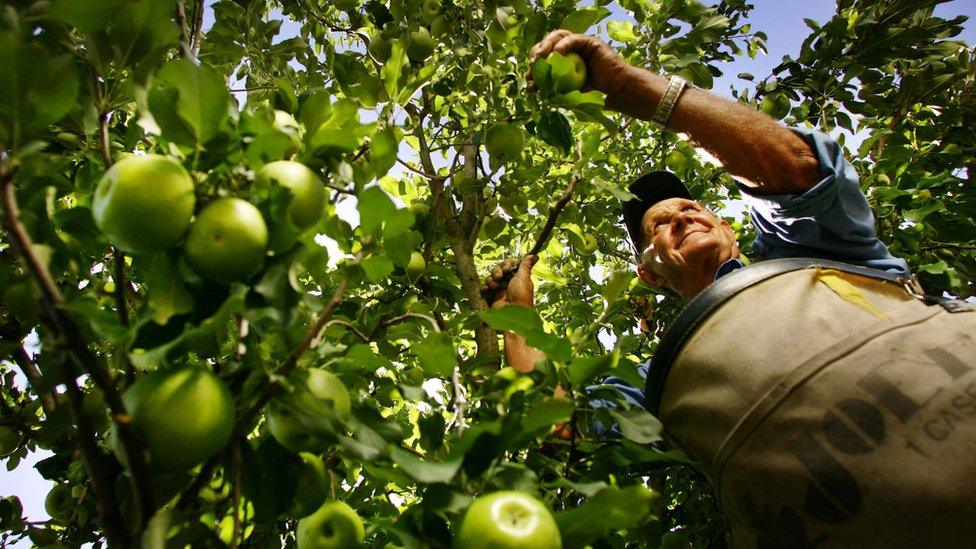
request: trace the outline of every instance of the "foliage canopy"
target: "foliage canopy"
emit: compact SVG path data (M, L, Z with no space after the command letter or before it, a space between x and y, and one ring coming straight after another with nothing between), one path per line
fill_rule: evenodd
M602 33L632 64L682 76L707 89L728 60L765 51L765 34L749 25L745 0L724 0L709 8L692 0L618 0L627 19L614 16L604 0L583 8L568 0L446 1L396 0L219 0L205 7L202 0L11 0L0 8L0 170L5 215L0 267L2 350L0 401L6 466L12 470L33 450L52 451L36 468L61 491L50 522L27 522L15 495L0 500L2 539L28 538L38 546L141 542L151 547L295 544L295 499L304 460L271 437L264 414L271 407L287 408L306 434L323 443L329 498L345 501L363 518L371 546L446 547L473 497L496 490L530 491L553 509L567 546L723 545L725 525L706 487L680 452L662 445L657 419L596 383L609 372L641 386L634 366L652 355L657 335L679 306L636 283L616 207L632 177L650 167L667 167L686 179L705 204L719 208L738 196L730 177L677 136L603 110L599 92L555 94L540 76L538 93L527 90L528 49L553 28ZM937 0L839 1L833 19L812 29L800 52L737 97L792 124L849 130L865 138L850 154L876 215L881 239L909 262L931 294L976 295L976 152L971 125L976 118L976 66L973 47L954 39L964 22L932 16ZM234 197L254 204L278 240L254 274L229 284L214 283L192 270L179 246L156 253L130 255L114 248L92 219L93 195L108 167L131 154L161 154L181 164L194 179L196 214L220 198ZM120 395L151 370L188 367L211 369L236 399L231 442L195 469L163 476L150 469ZM529 251L571 180L574 188L536 267L538 309L488 309L479 292L480 280L494 262ZM255 173L270 162L291 158L315 171L330 195L312 231L292 225L288 185L255 185ZM514 330L548 356L531 375L500 366L497 330ZM525 145L515 158L491 159L483 147L488 129L503 122L524 133ZM339 377L352 398L348 413L306 383L310 369L327 369ZM741 213L728 217L747 250L753 233ZM619 426L619 437L593 436L595 424ZM574 425L572 441L552 436L554 424ZM213 10L214 25L202 32L204 9ZM282 38L283 20L294 22L297 34ZM594 407L595 398L615 402L616 408ZM662 494L649 502L643 483ZM14 381L18 371L30 381L26 389ZM40 345L24 346L34 332Z

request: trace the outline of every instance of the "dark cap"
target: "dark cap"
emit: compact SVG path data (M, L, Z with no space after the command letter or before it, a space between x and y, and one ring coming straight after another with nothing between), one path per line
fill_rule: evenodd
M639 242L642 218L648 209L655 203L672 198L681 198L692 199L690 192L680 179L674 174L668 171L654 171L642 175L630 185L627 189L637 197L623 203L623 218L633 244L636 250Z

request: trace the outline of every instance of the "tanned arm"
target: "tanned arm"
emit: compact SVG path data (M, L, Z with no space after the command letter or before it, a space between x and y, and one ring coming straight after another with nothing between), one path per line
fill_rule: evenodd
M799 194L813 187L821 178L820 165L814 153L803 139L770 117L741 103L716 96L708 92L689 87L683 93L672 111L668 126L672 130L683 133L722 162L725 169L759 194ZM547 56L551 52L565 53L576 52L588 63L587 85L606 94L607 108L644 120L650 120L668 85L668 78L631 65L599 38L571 33L565 30L556 30L533 47L532 58Z

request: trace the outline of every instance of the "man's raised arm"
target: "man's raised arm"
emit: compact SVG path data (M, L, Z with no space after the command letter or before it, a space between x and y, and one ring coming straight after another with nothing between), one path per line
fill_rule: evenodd
M822 178L818 161L810 147L803 139L765 114L738 102L722 98L705 91L690 87L685 89L671 112L668 128L685 134L720 160L726 170L752 188L755 194L799 194L816 185ZM553 52L561 53L576 52L586 61L588 70L587 85L606 94L607 108L644 120L650 120L668 87L668 78L631 65L613 49L598 38L556 29L532 48L532 58L545 57Z

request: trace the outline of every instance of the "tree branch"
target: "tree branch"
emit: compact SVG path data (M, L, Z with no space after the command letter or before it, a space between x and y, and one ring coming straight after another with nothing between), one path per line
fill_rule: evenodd
M333 293L329 301L309 329L303 339L291 352L285 361L274 370L274 377L284 376L296 366L299 358L307 350L312 347L334 311L341 302L349 283L349 277L344 277ZM274 397L280 386L273 378L260 394L255 402L236 420L229 445L235 444L238 439L249 431L251 423L263 407ZM190 504L197 493L209 480L215 468L220 462L228 447L214 455L204 464L192 483L182 494L175 505L176 511L182 511ZM359 252L354 261L361 260L363 253Z
M398 157L397 156L396 161L410 171L426 179L431 180L442 180L446 179L443 176L435 175L422 171L410 165Z
M195 57L191 48L191 32L188 24L183 0L177 0L175 10L175 15L176 21L179 27L180 36L179 41L181 53L181 57L191 59Z
M919 250L921 251L925 251L943 249L951 249L972 250L976 250L976 245L963 244L943 243L933 243L935 244L920 247Z
M387 327L391 325L399 323L411 318L421 319L427 321L431 326L434 332L439 333L442 331L441 327L438 321L432 317L418 313L408 312L393 318L385 320L381 324L382 327Z
M571 176L570 181L565 192L552 208L549 213L546 223L536 239L535 243L528 253L530 255L536 255L543 249L551 235L552 231L561 212L571 199L578 182L578 175L574 172Z
M40 398L42 407L47 414L53 413L57 406L57 389L53 387L49 393L42 394L36 390L40 387L42 380L42 374L36 365L25 350L23 346L19 346L13 353L14 362L20 367L23 373L33 387Z
M141 530L153 514L154 504L151 498L148 469L143 458L141 445L131 432L128 414L108 370L102 367L89 348L85 339L67 307L64 298L47 268L34 253L32 240L19 218L19 211L13 183L15 169L8 168L4 158L0 156L0 181L4 214L12 246L23 258L31 274L40 287L53 329L64 341L72 358L103 393L112 412L130 471L130 478L135 499L137 530ZM96 453L86 456L86 464L90 459L97 460L89 464L94 480L96 470L103 466L100 454ZM112 484L97 486L96 491L112 490ZM79 437L80 445L85 444L85 432ZM106 516L104 520L111 520L112 516ZM74 417L76 423L80 420Z

